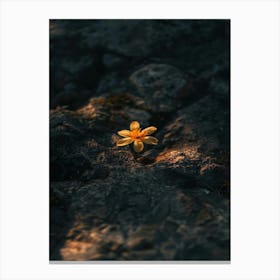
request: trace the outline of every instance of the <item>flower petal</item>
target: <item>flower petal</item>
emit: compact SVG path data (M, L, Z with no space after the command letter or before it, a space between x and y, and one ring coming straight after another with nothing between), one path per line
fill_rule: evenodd
M134 148L135 152L140 152L144 149L144 145L142 141L138 140L135 140L134 143Z
M118 139L117 146L123 146L128 145L134 141L132 139L127 137L128 138L124 138L119 140Z
M136 130L140 129L140 124L136 121L132 121L134 122L131 122L130 126L130 130Z
M143 142L147 144L157 145L158 143L158 139L154 137L150 136L146 136L143 138Z
M118 134L123 137L129 137L131 132L128 130L120 130L122 131L118 131Z
M153 126L149 126L151 127L148 127L144 129L141 131L143 134L144 135L149 135L154 133L157 129L157 128Z

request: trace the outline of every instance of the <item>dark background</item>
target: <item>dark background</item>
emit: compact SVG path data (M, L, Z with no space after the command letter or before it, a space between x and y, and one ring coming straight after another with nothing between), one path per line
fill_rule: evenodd
M230 20L50 20L50 260L230 260L230 255L230 77ZM155 135L159 140L158 146L146 146L143 153L135 154L130 146L116 147L117 130L128 129L132 120L138 120L143 128L152 125L159 128Z

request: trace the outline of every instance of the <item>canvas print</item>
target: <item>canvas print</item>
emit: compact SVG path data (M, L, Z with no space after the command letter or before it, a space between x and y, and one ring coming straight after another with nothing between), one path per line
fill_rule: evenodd
M49 261L230 261L230 19L192 20L188 19L142 20L109 19L91 20L51 19L49 23L50 73L50 114L49 118L50 168L49 203L50 216L49 223Z

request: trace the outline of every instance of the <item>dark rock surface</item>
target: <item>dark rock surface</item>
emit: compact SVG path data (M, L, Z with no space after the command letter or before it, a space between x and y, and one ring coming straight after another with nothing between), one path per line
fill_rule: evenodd
M217 20L149 20L145 21L131 20L116 21L62 20L51 20L50 25L50 99L50 260L230 260L230 142L229 43L229 21ZM117 130L128 129L132 120L138 120L143 128L152 125L158 128L154 136L160 140L157 146L146 145L142 153L136 154L130 146L117 147Z

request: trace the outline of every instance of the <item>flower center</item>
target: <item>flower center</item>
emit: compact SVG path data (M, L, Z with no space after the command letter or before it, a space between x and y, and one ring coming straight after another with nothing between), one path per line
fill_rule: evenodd
M131 132L130 136L132 140L142 140L144 136L140 131L141 130L135 130L131 131Z

